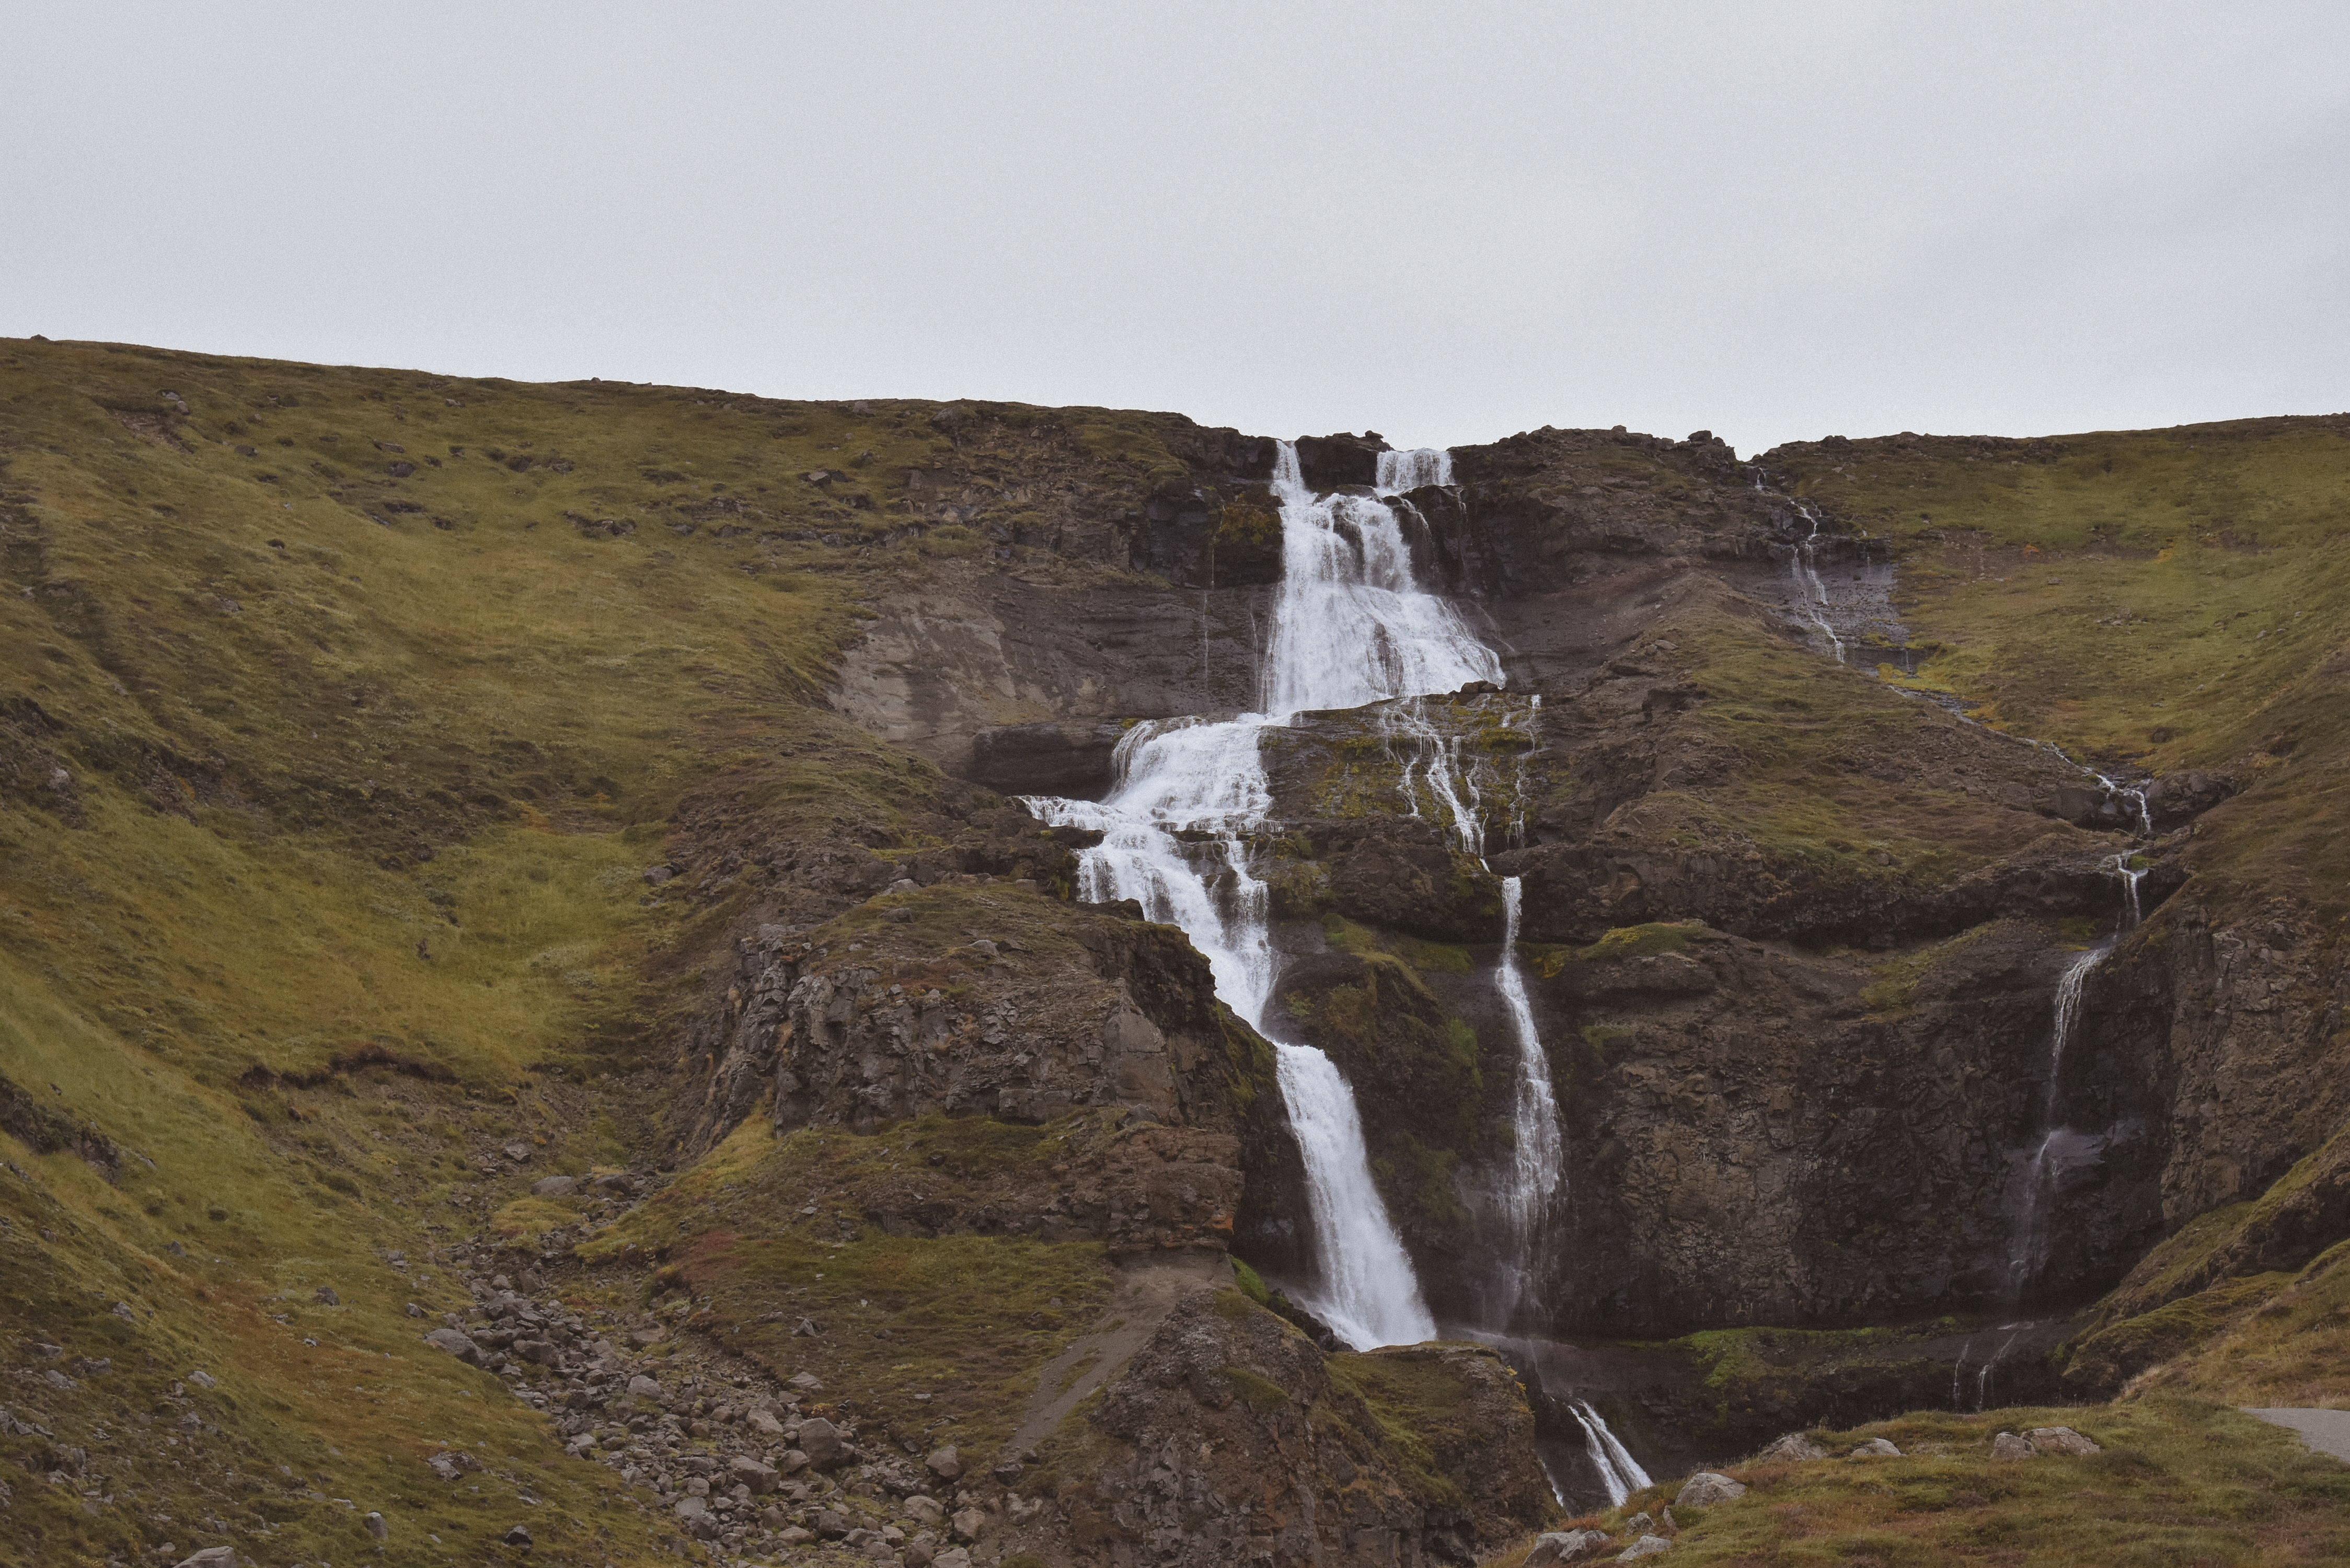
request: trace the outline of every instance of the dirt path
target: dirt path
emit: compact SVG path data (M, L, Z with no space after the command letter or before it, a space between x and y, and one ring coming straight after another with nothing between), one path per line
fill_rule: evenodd
M2246 1407L2243 1413L2297 1431L2310 1449L2350 1462L2350 1410L2313 1407Z
M1148 1341L1180 1297L1191 1291L1231 1281L1231 1267L1222 1252L1191 1251L1144 1257L1119 1268L1118 1287L1097 1324L1045 1366L1018 1429L1004 1450L1008 1455L1026 1453L1050 1436L1070 1411L1125 1366Z

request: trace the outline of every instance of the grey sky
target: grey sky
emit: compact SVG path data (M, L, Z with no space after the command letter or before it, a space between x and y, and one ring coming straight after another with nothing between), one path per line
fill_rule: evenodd
M1744 452L1823 432L2065 431L2350 408L2350 6L2328 3L1455 5L566 5L31 4L13 7L0 67L0 331L540 379L601 375L805 397L961 396L1168 409L1268 434L1375 427L1400 443L1466 443L1542 424L1717 430Z

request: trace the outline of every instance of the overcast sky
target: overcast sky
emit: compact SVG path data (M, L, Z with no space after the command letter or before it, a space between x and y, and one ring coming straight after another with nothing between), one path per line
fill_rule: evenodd
M1221 5L357 4L18 0L0 57L0 331L540 379L605 376L804 397L968 397L1166 409L1273 435L1374 428L1401 444L1465 444L1544 424L1717 431L1744 452L1820 433L2058 431L2350 408L2350 5L2324 3L1979 3Z

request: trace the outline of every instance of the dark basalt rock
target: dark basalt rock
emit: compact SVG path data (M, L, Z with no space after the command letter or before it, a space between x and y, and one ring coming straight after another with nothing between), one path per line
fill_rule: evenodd
M1042 722L979 731L972 737L969 776L973 782L1009 795L1038 794L1088 799L1105 795L1116 781L1112 754L1124 732L1116 725Z

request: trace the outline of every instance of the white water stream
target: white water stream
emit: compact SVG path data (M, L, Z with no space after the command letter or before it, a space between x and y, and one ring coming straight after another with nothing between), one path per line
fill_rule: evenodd
M2104 864L2122 880L2125 904L2116 933L2077 954L2061 972L2054 993L2048 1076L2042 1101L2043 1137L2027 1165L2021 1215L2009 1259L2008 1297L2015 1301L2048 1262L2048 1219L2060 1164L2082 1137L2063 1123L2062 1075L2065 1053L2078 1027L2087 978L2141 919L2139 884L2146 871L2132 868L2127 852L2113 856Z
M1509 1263L1507 1313L1513 1314L1543 1274L1543 1218L1563 1179L1563 1142L1557 1104L1548 1060L1537 1033L1517 953L1522 908L1522 879L1513 877L1503 879L1506 934L1497 982L1518 1046L1519 1070L1513 1098L1513 1148L1503 1204L1514 1244Z
M1606 1490L1610 1508L1623 1504L1632 1493L1653 1484L1651 1477L1626 1449L1596 1410L1586 1401L1573 1401L1568 1407L1584 1432L1586 1452Z
M1810 524L1810 532L1797 545L1791 563L1798 603L1810 625L1826 640L1835 662L1846 662L1846 647L1828 618L1829 598L1816 565L1816 547L1820 534L1820 518L1808 506L1794 501L1794 510Z

